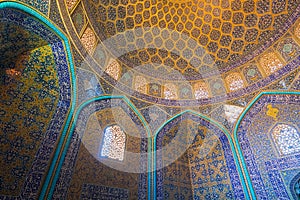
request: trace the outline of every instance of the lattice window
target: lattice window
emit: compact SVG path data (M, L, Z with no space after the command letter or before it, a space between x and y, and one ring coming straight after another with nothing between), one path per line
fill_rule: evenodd
M111 59L105 70L105 72L115 79L116 80L118 80L119 79L121 70L120 67L119 63L114 59Z
M300 152L300 138L299 134L295 128L289 125L285 124L279 124L275 127L274 127L271 134L274 141L276 147L280 155L286 155L294 153Z
M134 86L135 90L142 93L146 93L147 91L147 81L144 77L140 76L136 76L135 79Z
M228 84L230 91L234 91L240 89L244 87L244 82L240 74L238 73L231 73L233 74L229 74L226 78L226 83Z
M202 82L198 82L200 83L196 83L194 86L194 90L195 98L197 99L208 98L209 96L208 88L206 83Z
M268 75L272 74L273 73L279 69L283 67L283 64L278 57L274 52L272 52L264 55L260 58L259 62L266 73Z
M90 27L88 27L84 32L81 38L81 41L83 45L88 52L89 53L91 54L93 51L96 44L96 37L94 33Z
M164 87L164 98L169 99L178 99L178 95L177 91L178 93L177 89L178 90L176 86L177 85L175 85L171 83L167 83L169 84L165 84Z
M101 150L101 157L105 157L110 158L116 160L123 161L124 157L125 149L126 136L120 126L116 125L112 125L112 126L107 127L104 132L103 143Z

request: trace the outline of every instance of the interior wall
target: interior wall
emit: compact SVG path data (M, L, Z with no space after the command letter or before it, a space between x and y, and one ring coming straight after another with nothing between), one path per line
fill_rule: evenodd
M156 192L152 198L163 199L214 199L242 199L252 195L259 199L297 199L300 195L299 184L300 154L297 148L297 138L290 147L292 153L283 154L272 135L278 124L284 124L294 128L294 135L289 137L287 141L299 137L300 118L299 103L300 78L298 71L298 48L297 24L272 47L280 53L279 57L288 64L265 79L268 85L278 77L282 79L266 88L258 89L255 93L233 100L242 102L243 107L250 102L238 120L234 136L220 126L192 114L184 114L180 117L174 117L181 111L174 102L169 100L162 100L169 105L174 103L175 107L150 104L142 94L139 100L134 98L112 101L114 86L102 80L87 66L80 65L83 59L73 45L72 52L75 58L78 88L70 86L75 79L71 80L72 59L66 57L69 46L48 27L35 18L17 10L0 8L0 29L1 99L0 122L1 127L0 162L0 198L9 199L36 199L47 193L48 197L60 199L96 198L135 199L146 199ZM120 166L118 162L99 162L99 153L103 138L103 130L111 124L120 124L128 136L126 147L127 152L144 153L138 160L126 157L123 165L143 173L122 172L112 168ZM169 119L173 119L162 128L153 141L157 145L153 147L158 150L168 145L175 138L175 147L163 152L163 154L153 153L154 159L146 152L150 149L148 125L153 133ZM23 0L38 10L46 16L50 10L48 1L44 1L39 3ZM56 7L52 0L50 18L64 29ZM68 115L76 110L71 107L71 97L77 100L77 107L83 111L75 115L69 128ZM169 161L170 165L151 173L145 173L147 167L160 166ZM220 117L225 114L219 112L216 105L210 105L209 110L215 110ZM214 147L209 150L201 149L206 142ZM206 108L198 109L200 104L191 109L207 113ZM65 146L59 148L57 141L60 136ZM182 150L183 154L174 160L173 154ZM58 164L62 164L61 168L57 167L55 171L50 171L50 167ZM274 89L271 93L258 94L265 89ZM56 153L62 155L66 152L65 156L55 160ZM246 162L238 162L234 154L239 154L240 161ZM285 93L278 89L294 90ZM292 76L281 76L291 71ZM258 88L262 85L253 83L253 87ZM239 173L239 164L245 173ZM58 182L46 182L47 178ZM243 94L247 94L247 90L240 90ZM230 141L235 137L234 145ZM258 99L250 100L257 95ZM96 98L93 103L90 98ZM288 52L289 45L293 45ZM143 122L144 117L148 123Z
M300 152L299 148L300 144L299 124L300 120L299 99L299 94L293 93L292 94L271 92L258 96L241 120L237 127L237 133L238 143L241 147L241 151L247 167L255 193L258 199L266 198L269 199L293 199L295 189L293 189L295 183L291 183L292 179L299 174L300 158ZM278 126L287 126L283 129L278 130Z
M229 140L224 132L215 125L198 116L184 112L184 114L174 119L163 127L158 134L156 141L156 152L158 152L156 160L158 169L156 177L157 185L157 199L175 199L179 198L188 199L228 199L245 198L241 182L231 148ZM168 167L166 163L170 164Z
M14 3L1 2L0 6L1 64L1 113L0 117L1 137L1 151L0 198L23 199L38 198L44 181L47 175L50 164L58 138L62 131L63 125L66 120L71 99L70 82L70 75L64 47L61 39L56 35L52 29L45 24L41 22L44 18L28 8L22 5Z
M90 198L132 199L145 199L147 195L147 174L146 170L148 166L147 141L145 128L136 113L121 99L104 98L96 101L92 101L84 106L80 112L71 132L72 138L68 146L66 147L67 153L54 191L53 198L67 199ZM103 143L103 133L106 127L114 124L119 125L126 135L126 147L123 161L116 160L99 156Z

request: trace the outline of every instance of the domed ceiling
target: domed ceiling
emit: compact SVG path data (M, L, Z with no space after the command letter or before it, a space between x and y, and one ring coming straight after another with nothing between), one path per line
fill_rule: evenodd
M234 62L251 53L262 45L280 29L297 6L297 1L258 1L257 3L253 1L233 1L225 0L187 1L183 3L171 1L152 1L122 0L118 1L100 0L98 1L86 1L85 7L89 9L87 13L95 30L101 41L105 41L115 35L114 40L110 40L111 44L110 49L114 51L128 52L124 57L123 61L127 60L126 64L132 68L147 63L157 63L160 67L163 63L167 68L169 67L182 73L186 79L198 79L199 75L203 75L212 71L214 75L218 70L222 72L229 70ZM154 71L149 68L149 72ZM129 53L128 49L133 50Z
M153 0L140 1L136 0L95 0L77 1L67 1L66 7L69 11L72 22L83 45L88 52L104 70L121 84L124 84L135 91L158 98L176 100L182 99L186 100L207 99L236 92L228 97L235 98L264 87L274 80L265 81L274 71L282 74L279 70L288 64L297 55L298 47L295 31L296 27L295 22L298 17L300 0L291 1L273 0L196 0L192 1L166 0L159 1ZM280 47L286 49L290 46L288 53L293 55L288 59L282 54ZM119 71L111 72L106 66L120 65ZM156 93L151 90L154 84Z

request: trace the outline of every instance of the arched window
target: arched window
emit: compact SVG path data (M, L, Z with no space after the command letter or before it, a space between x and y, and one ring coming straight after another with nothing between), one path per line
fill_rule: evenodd
M283 64L278 57L274 52L270 52L272 53L268 53L262 56L259 61L260 64L266 73L268 75L269 75L273 73L279 69L283 67Z
M238 73L231 73L233 74L229 74L226 78L226 83L228 84L230 91L234 91L240 89L244 87L244 82L240 74Z
M121 70L120 67L119 63L114 59L111 59L105 70L105 72L115 79L116 80L118 80L119 79Z
M300 152L300 138L299 134L295 128L289 125L285 124L277 124L273 129L271 133L272 138L278 151L280 155L286 155L295 153Z
M202 82L198 82L200 83L196 83L194 86L194 94L196 99L208 98L209 96L208 88L206 83Z
M169 99L178 99L177 88L174 84L170 83L168 83L164 85L164 98Z
M123 161L124 157L125 149L126 136L120 126L116 125L112 125L112 126L107 127L104 132L104 134L101 151L101 157L105 157L110 158L116 160Z
M147 82L145 78L141 76L136 76L135 79L134 86L135 90L142 93L146 93L147 91Z

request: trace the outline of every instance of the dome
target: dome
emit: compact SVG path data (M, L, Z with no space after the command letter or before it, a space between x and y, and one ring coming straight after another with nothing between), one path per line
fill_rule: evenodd
M74 25L74 37L79 37L84 47L79 49L86 50L93 59L90 65L100 69L101 76L105 70L110 76L106 80L127 94L152 102L168 105L170 100L180 105L193 105L201 103L216 102L226 99L233 99L257 90L268 85L271 81L266 81L270 75L284 66L287 62L279 56L280 52L273 54L267 54L275 51L274 46L277 40L285 34L287 29L294 24L297 18L295 13L300 1L257 1L249 0L245 1L237 0L233 1L225 0L185 1L169 0L160 1L114 0L89 0L76 4L77 1L69 1L66 5L71 18L70 22ZM263 58L259 58L260 53L263 57L268 57L278 61L271 63ZM173 96L167 95L171 89L174 94ZM144 86L143 90L139 90L137 85ZM199 96L200 89L205 95ZM113 61L117 61L112 66ZM111 72L114 67L115 72ZM204 86L199 89L199 85ZM174 86L170 88L170 84Z

